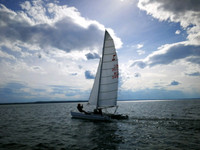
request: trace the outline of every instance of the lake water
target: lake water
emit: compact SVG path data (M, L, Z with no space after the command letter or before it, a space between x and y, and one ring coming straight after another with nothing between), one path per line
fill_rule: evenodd
M56 103L34 104L2 105L0 105L0 149L3 150L11 149L15 150L32 149L68 150L79 149L83 150L110 149L131 149L129 150L138 149L167 149L180 150L185 149L189 150L193 149L196 150L200 149L200 100L177 100L173 101L145 101L123 102L118 102L119 107L117 112L130 115L128 120L117 120L110 122L98 122L76 119L71 119L70 111L76 110L76 103Z

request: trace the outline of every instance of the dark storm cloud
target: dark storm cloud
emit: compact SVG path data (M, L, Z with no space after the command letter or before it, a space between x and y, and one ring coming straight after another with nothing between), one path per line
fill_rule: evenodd
M94 79L95 77L90 71L86 70L85 73L85 78L88 79Z
M185 60L191 62L195 64L200 64L200 46L187 45L181 44L177 44L164 48L163 49L161 53L154 53L147 57L146 61L139 61L141 60L135 61L132 65L132 66L136 66L135 65L141 68L145 68L147 66L152 67L158 65L166 65L171 63L177 60L183 59L186 58L188 59ZM191 57L191 58L187 58L187 57Z
M96 53L89 53L84 56L86 56L88 60L93 59L100 58L100 56Z
M73 19L67 16L56 22L52 25L46 23L34 24L30 24L27 18L24 18L19 14L7 9L5 6L1 5L0 8L0 36L1 34L0 40L3 41L8 40L13 42L20 41L26 43L39 45L41 48L52 47L60 49L68 52L72 50L83 50L84 48L88 48L92 49L101 46L98 44L102 42L103 32L99 29L97 25L92 23L86 28L79 25L72 20Z

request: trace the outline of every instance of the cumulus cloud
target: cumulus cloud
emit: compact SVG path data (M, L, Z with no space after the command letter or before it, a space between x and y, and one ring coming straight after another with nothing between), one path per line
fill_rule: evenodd
M194 57L190 57L186 59L187 61L192 63L199 64L200 64L200 57L198 56L192 56Z
M179 82L174 80L175 81L173 81L169 84L172 86L176 86L180 84Z
M94 79L95 77L91 72L91 71L86 70L85 73L85 78L88 79Z
M96 53L88 53L85 55L88 60L93 59L100 58L100 56Z
M182 32L180 30L176 30L175 34L180 34Z
M158 48L159 49L148 56L148 57L143 60L139 60L135 61L132 65L134 66L136 65L141 68L143 68L147 66L152 67L158 65L166 65L178 60L182 59L187 58L186 60L196 64L200 64L199 61L195 61L197 59L195 59L196 57L200 58L200 46L188 45L187 45L183 43L177 43L173 44L167 44ZM193 60L194 58L195 60Z
M133 62L131 66L138 66L140 68L145 68L147 66L146 62L145 62L142 60L137 60Z
M91 89L92 80L87 80L84 78L91 79L95 77L90 71L85 73L85 70L92 70L96 62L86 61L84 60L98 58L98 50L102 49L103 36L105 28L103 25L94 20L84 18L75 7L70 7L66 5L59 5L40 0L34 0L32 1L26 1L22 3L20 11L12 10L1 4L0 5L0 66L1 70L0 77L0 96L4 95L6 100L14 98L21 102L23 97L16 98L18 97L16 93L25 94L23 95L27 100L47 97L58 99L74 99L87 98L88 96L87 90ZM53 85L68 86L67 93L63 92L63 93L56 92L55 88L48 85ZM25 87L13 89L6 86L13 82L25 85ZM114 31L110 29L114 38L120 39L116 37ZM80 92L72 92L75 86ZM5 96L11 91L10 98ZM78 82L72 82L76 80Z
M67 52L74 50L80 50L88 49L101 48L104 31L105 27L101 24L94 20L84 19L75 7L68 7L67 5L61 6L51 3L47 3L47 4L42 1L38 0L39 1L31 1L33 2L26 1L20 5L23 11L13 11L0 4L0 35L1 33L0 41L4 42L7 40L14 42L19 41L26 43L37 45L42 48L52 47L63 50ZM119 42L121 40L118 38Z
M42 58L42 56L39 52L38 57L38 58Z
M138 55L142 55L145 54L145 51L141 49L144 45L142 44L137 44L136 46ZM134 45L134 47L135 47L135 46Z
M144 50L137 50L138 55L142 55L146 53L145 52Z
M63 17L62 20L57 20L54 24L50 24L44 19L42 23L35 23L33 20L31 25L28 20L20 16L23 14L13 12L2 6L1 5L0 14L0 24L1 24L0 28L1 40L7 40L14 41L18 40L27 43L39 45L42 48L48 47L52 47L60 49L68 52L72 50L82 50L88 47L94 48L100 46L101 38L103 33L97 25L91 24L86 28L74 23L72 19L67 16ZM67 11L67 7L62 11ZM37 12L38 14L41 12Z
M137 44L137 49L139 49L143 47L143 44Z
M191 73L186 73L186 75L191 76L200 76L200 72L195 72Z
M135 72L134 77L139 78L137 77L141 77L141 74L140 73L136 73Z
M49 85L48 88L42 89L44 88L32 88L24 84L19 83L11 82L2 87L0 87L1 103L5 103L22 102L27 102L27 100L36 101L43 101L46 99L48 99L48 101L52 101L52 100L56 101L61 100L66 100L66 98L71 99L79 99L80 101L80 97L77 97L77 93L82 93L82 98L86 98L85 96L80 89L70 88L72 87L67 86Z
M182 1L170 0L139 0L138 5L138 6L141 10L145 10L147 13L147 14L151 15L155 18L159 19L161 21L168 21L166 20L173 22L180 23L181 26L187 31L188 35L188 39L191 43L199 45L200 43L200 17L200 1L196 0L186 0Z
M0 58L4 58L5 60L5 58L13 60L16 58L14 56L2 51L0 51Z
M162 0L140 0L138 3L138 7L142 10L146 11L147 13L148 14L161 21L167 21L179 23L188 34L187 39L186 41L178 42L179 43L166 44L162 46L161 46L155 51L144 59L142 60L137 60L133 62L132 66L137 66L141 68L144 68L148 66L151 67L158 65L166 65L182 59L183 59L188 62L196 64L200 64L200 28L200 1L192 0L179 1L169 0L168 1ZM180 30L176 30L175 34L180 34Z

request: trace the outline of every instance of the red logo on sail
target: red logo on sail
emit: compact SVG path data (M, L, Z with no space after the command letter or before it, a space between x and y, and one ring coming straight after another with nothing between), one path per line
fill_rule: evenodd
M116 59L116 54L114 54L112 60L113 61L117 60Z
M113 68L112 67L112 71L117 71L118 69L118 64L115 64Z
M118 78L118 72L114 72L114 76L113 74L112 79Z

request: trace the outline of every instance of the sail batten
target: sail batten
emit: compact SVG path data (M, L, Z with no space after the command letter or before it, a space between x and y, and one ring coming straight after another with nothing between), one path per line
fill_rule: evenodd
M112 99L102 99L102 101L111 101L116 99L116 97Z
M102 78L108 78L113 76L111 75L107 76L102 76Z
M111 37L107 31L105 33L103 46L102 57L100 61L99 65L95 79L92 90L90 95L89 102L91 104L96 105L97 108L107 107L111 107L116 106L117 102L118 81L118 60L117 55L112 37Z
M111 83L105 83L100 85L109 85L119 83L117 82L113 82Z
M113 53L107 53L109 54L104 54L104 56L107 55L113 55Z
M101 93L108 93L118 91L116 90L113 90L109 91L101 91Z
M109 63L114 61L104 61L103 63L106 64L104 63Z

